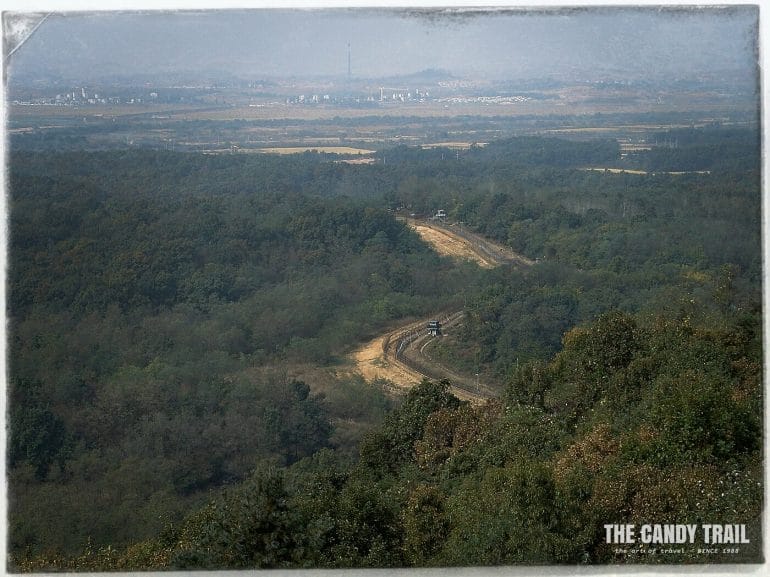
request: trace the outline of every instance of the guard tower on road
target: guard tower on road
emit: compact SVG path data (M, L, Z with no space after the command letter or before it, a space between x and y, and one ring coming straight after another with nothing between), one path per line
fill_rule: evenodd
M441 335L441 324L437 319L429 321L427 326L428 334L435 337Z

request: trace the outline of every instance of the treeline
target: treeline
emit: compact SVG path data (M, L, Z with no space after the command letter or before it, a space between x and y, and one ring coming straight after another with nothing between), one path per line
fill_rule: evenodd
M124 570L460 566L468 565L725 562L758 562L762 560L762 352L760 315L742 315L723 329L704 328L690 319L638 318L614 311L565 334L563 350L548 362L527 363L518 370L501 399L475 408L447 393L447 384L424 381L362 442L358 463L348 467L325 450L284 469L262 467L248 480L152 538L122 549L90 548L73 557L51 556L15 559L22 570ZM738 554L717 553L704 558L695 547L684 547L684 552L624 555L605 539L604 523L641 525L653 520L657 523L744 523L751 543L740 545Z
M492 142L484 146L471 146L469 150L460 152L441 147L435 147L426 150L403 145L379 152L378 156L388 162L418 166L432 166L440 172L446 170L468 174L479 167L474 163L503 163L509 166L546 166L563 168L586 165L618 162L619 156L619 146L615 140L596 140L584 142L553 138L529 136L520 136ZM451 165L453 160L459 160L461 153L466 166L461 168ZM448 167L436 166L437 161L444 161Z
M756 170L761 158L760 131L745 129L716 128L694 129L672 130L651 135L648 139L654 146L651 150L639 152L630 159L631 164L648 171L703 171L710 170L728 172L742 172Z

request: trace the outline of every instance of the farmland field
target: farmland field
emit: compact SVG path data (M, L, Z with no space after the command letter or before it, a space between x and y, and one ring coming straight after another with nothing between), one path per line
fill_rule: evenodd
M313 152L336 154L350 154L367 155L376 152L371 150L342 146L309 146L307 147L283 147L261 148L256 150L256 152L278 154L294 154L315 151Z

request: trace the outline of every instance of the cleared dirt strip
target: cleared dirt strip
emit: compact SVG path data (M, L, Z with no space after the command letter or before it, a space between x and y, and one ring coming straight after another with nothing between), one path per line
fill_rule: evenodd
M452 382L452 392L461 399L479 402L494 396L493 392L475 379L461 376L433 361L423 353L434 337L427 335L426 327L429 320L440 320L445 330L461 322L463 317L462 310L450 313L437 313L432 317L409 322L366 343L350 355L356 371L368 381L383 379L390 382L397 389L409 389L425 378L435 380L446 378ZM440 254L460 259L472 260L485 269L506 265L519 266L532 266L534 262L508 248L490 241L460 226L430 221L407 219L407 223Z

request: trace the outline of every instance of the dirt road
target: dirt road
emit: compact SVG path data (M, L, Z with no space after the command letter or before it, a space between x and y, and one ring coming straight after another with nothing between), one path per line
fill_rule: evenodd
M433 380L448 379L452 384L452 392L460 398L474 402L482 402L496 394L476 378L460 375L432 360L426 352L437 337L430 336L425 328L429 320L440 320L444 334L454 329L463 321L463 311L447 313L438 313L432 317L409 322L370 341L350 355L356 371L369 381L384 379L398 389L408 389L420 382L424 377ZM491 268L502 265L531 266L535 262L507 248L492 242L460 226L430 221L407 219L407 223L440 254L473 261L483 268Z
M416 223L410 225L420 236L423 240L432 245L439 254L456 258L474 261L483 268L494 268L495 263L474 251L469 244L460 239L437 227L428 225L423 223Z
M409 323L374 339L363 346L351 355L357 371L367 380L385 379L398 389L406 390L417 384L424 378L435 380L448 379L452 384L452 392L459 398L475 402L481 402L494 396L493 392L487 387L455 373L440 365L431 361L425 354L425 349L437 338L427 334L426 327L429 320L440 320L444 332L451 330L461 324L464 312L458 311L447 314L441 314Z
M407 219L407 224L411 227L440 254L473 261L483 268L492 268L503 265L526 266L534 265L533 261L515 252L509 248L493 242L471 231L459 224L446 224L439 221L427 221L411 219Z
M407 389L421 381L424 375L403 365L392 358L388 358L385 351L393 337L413 327L416 331L418 326L424 326L421 321L400 328L380 336L370 341L350 355L355 365L355 370L359 373L368 381L373 381L379 379L384 379L391 382L397 387Z

